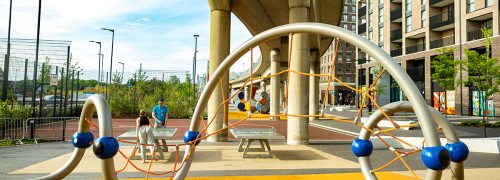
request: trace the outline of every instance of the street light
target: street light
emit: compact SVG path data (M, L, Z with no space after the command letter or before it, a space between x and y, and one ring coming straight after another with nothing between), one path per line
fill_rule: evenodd
M195 48L193 60L193 90L194 96L196 99L196 63L197 47L197 40L199 36L200 35L194 35L195 41Z
M113 29L105 28L101 28L101 30L109 31L112 32L112 45L111 49L110 64L110 69L109 73L110 72L109 80L110 84L112 79L111 73L112 73L113 55L114 41L114 34L115 30Z
M100 44L99 45L99 61L98 65L99 63L98 78L97 82L98 90L98 94L100 94L100 83L101 73L100 75L101 71L101 51L102 43L97 41L90 40L89 42L94 43Z
M123 84L124 76L123 78L124 74L124 63L122 62L117 62L122 65L122 69L121 82L122 80L121 84Z

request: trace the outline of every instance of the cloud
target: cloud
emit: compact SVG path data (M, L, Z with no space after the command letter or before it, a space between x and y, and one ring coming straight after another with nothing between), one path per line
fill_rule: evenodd
M113 68L121 70L121 66L118 62L125 62L125 72L134 72L142 62L144 69L173 70L182 70L191 71L194 52L194 34L201 35L198 39L197 72L201 74L206 72L206 62L209 58L210 22L210 11L206 0L185 1L177 0L146 0L138 2L133 0L111 0L101 1L97 0L77 1L51 0L42 2L41 39L69 40L73 42L71 48L74 61L87 71L98 71L98 45L87 42L91 40L102 41L102 51L105 56L104 63L104 69L109 71L111 44L111 32L99 30L103 27L115 29ZM25 0L21 1L14 1L12 17L12 38L36 38L38 2L37 0ZM251 37L245 26L232 14L231 35L231 51ZM6 21L0 21L0 36L7 36L8 1L0 1L0 18ZM232 70L242 70L242 64L244 60L248 69L249 54L233 66ZM259 51L255 51L254 60L258 58Z

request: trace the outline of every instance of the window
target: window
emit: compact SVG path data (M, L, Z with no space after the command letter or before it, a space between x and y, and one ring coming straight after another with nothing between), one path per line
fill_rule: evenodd
M356 25L352 25L351 29L352 29L353 32L356 32Z
M426 14L425 16L426 10L425 9L421 11L421 19L422 27L426 27Z
M338 55L337 58L337 62L341 62L342 60L342 55Z
M346 22L348 18L347 15L343 15L343 19L341 19L345 22Z
M406 0L406 2L405 7L407 15L409 13L411 13L412 7L411 8L412 4L412 0Z
M382 26L384 21L383 14L384 13L383 10L385 8L380 8L379 11L379 20L378 18L379 24L382 24Z
M385 28L381 27L379 29L379 38L378 36L379 40L379 44L383 44L384 40L384 29Z
M368 3L368 7L369 11L373 9L373 0L369 0Z
M342 67L339 66L337 71L338 73L342 72Z
M346 82L351 82L351 78L349 76L347 77L346 78Z
M412 16L407 16L406 19L405 23L406 21L406 32L411 32L412 30Z
M347 50L351 50L351 48L350 44L345 44Z
M351 56L349 55L347 56L346 57L346 62L350 62L351 60Z
M489 7L493 5L493 0L486 0L485 5L486 3L486 7Z
M369 24L369 28L370 30L373 26L373 13L370 13L369 16L369 20L368 18Z
M345 4L343 7L343 12L346 13L348 12L348 8Z
M475 9L475 0L467 0L467 12L469 13L474 11Z
M355 6L351 6L351 11L352 13L356 13L356 7Z
M368 39L371 40L373 39L373 31L369 31L368 35L369 33Z
M344 23L343 26L344 29L348 29L348 25Z
M483 26L483 27L487 29L492 29L492 24L493 26L492 21L492 19L486 21L484 21Z
M350 72L350 65L346 65L346 72Z
M357 17L354 15L352 16L351 17L351 22L355 22L357 20L355 18Z

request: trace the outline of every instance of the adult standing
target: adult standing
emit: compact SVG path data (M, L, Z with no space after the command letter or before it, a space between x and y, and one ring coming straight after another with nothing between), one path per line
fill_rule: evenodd
M157 128L165 128L166 124L166 120L168 119L168 108L165 104L164 106L164 99L162 98L161 97L158 101L158 105L155 106L152 111L152 116L154 119L154 127ZM162 150L168 149L167 148L166 144L167 145L165 140L163 138L162 143Z
M150 128L150 125L149 120L146 116L146 112L144 110L140 110L140 117L136 119L136 135L139 139L140 145L141 154L141 158L143 163L146 163L146 146L149 146L151 154L155 151L154 142L154 138L153 129ZM159 158L155 157L155 161ZM147 144L149 145L144 145Z

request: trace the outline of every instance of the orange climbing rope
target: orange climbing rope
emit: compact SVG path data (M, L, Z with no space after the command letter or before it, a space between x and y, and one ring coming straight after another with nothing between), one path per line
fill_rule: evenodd
M417 124L405 125L400 126L381 108L372 95L370 95L370 91L375 87L385 70L381 68L381 72L376 78L366 91L351 86L336 77L333 73L337 60L340 39L336 39L336 45L330 71L324 74L313 74L291 70L290 66L292 62L293 41L294 33L289 33L289 46L288 69L281 71L277 73L259 77L254 77L253 70L253 48L249 49L250 53L250 72L249 77L237 91L229 97L226 97L225 86L224 82L219 77L219 83L221 87L221 91L223 100L218 106L215 113L211 117L207 118L207 122L201 117L199 117L203 124L203 127L199 129L199 133L195 140L187 143L160 145L158 148L165 146L175 146L175 161L172 169L162 172L153 172L152 167L155 157L155 152L153 152L149 163L147 169L143 169L137 166L131 159L137 151L138 148L134 148L129 157L120 150L118 151L123 158L126 159L126 163L116 171L121 173L130 165L138 171L146 173L146 179L151 175L160 176L170 174L171 180L177 171L181 169L185 164L185 159L191 157L194 148L190 148L182 162L178 165L179 159L179 150L180 146L195 146L195 142L202 140L233 127L244 124L242 123L248 119L248 117L241 119L233 123L228 122L228 117L224 115L224 120L225 126L212 132L208 132L208 129L212 124L223 107L223 113L227 115L227 108L229 100L233 99L238 93L242 91L245 86L250 83L250 104L253 99L253 80L262 80L288 73L285 97L287 103L289 98L289 80L292 73L304 76L327 77L328 81L327 89L323 98L322 109L321 114L293 114L286 112L286 116L303 118L312 117L318 117L339 122L353 124L369 132L382 142L387 148L397 156L385 164L371 171L377 172L382 170L397 161L400 160L405 166L415 177L419 178L403 158L420 152L421 148L413 145L390 133L403 127L410 127L417 126ZM394 127L383 129L377 126L376 130L366 127L362 124L357 122L352 119L341 119L332 115L324 114L324 110L326 105L329 90L331 82L336 82L346 87L351 90L362 94L362 102L355 119L358 119L365 104L364 102L368 97L372 101L377 109L391 122ZM395 149L380 135L384 134L395 140L413 148L413 150L406 152ZM137 146L157 146L154 144L146 144L123 140L119 140L119 142L130 144ZM96 129L100 129L88 118L86 118L87 123Z

